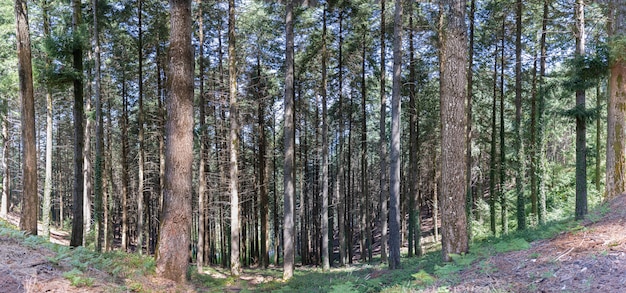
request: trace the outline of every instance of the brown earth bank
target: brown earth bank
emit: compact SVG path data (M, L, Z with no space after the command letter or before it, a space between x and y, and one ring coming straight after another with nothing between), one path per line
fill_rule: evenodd
M599 219L599 214L593 214L588 217L597 221L586 220L581 224L581 228L575 231L562 233L553 238L532 242L529 249L495 255L476 263L460 272L459 278L447 289L451 292L626 292L626 195L621 195L608 203L608 212ZM426 291L436 292L435 288Z
M607 203L603 214L593 214L574 231L561 233L554 238L532 242L529 249L499 254L478 261L462 271L452 281L438 282L425 292L441 292L441 286L445 286L449 292L626 292L626 195L622 195ZM129 279L114 278L109 274L93 269L83 273L93 280L93 284L87 287L74 287L62 274L72 269L69 264L49 261L55 256L53 252L44 247L33 248L16 239L0 235L0 292L126 292L130 291L153 292L179 292L202 291L203 289L177 285L169 281L150 276L133 277ZM272 280L254 275L246 275L236 282L224 289L235 293L243 288L253 291L257 284ZM52 231L55 241L63 243L67 235L57 231Z

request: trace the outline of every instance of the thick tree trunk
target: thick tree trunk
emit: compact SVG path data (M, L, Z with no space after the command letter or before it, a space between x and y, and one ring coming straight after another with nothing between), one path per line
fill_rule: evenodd
M32 63L30 36L28 24L28 15L27 2L22 0L15 0L16 29L18 64L19 88L19 94L21 102L22 132L23 149L22 174L23 191L21 216L19 225L20 229L31 235L37 235L37 225L39 205L39 200L37 191L37 160L35 130L35 114Z
M73 215L70 246L75 247L82 245L83 241L83 178L83 159L84 137L83 116L84 112L83 99L83 84L82 80L83 64L83 51L80 46L76 46L73 50L73 65L74 69L81 77L75 78L73 82L74 104L73 108L74 128L74 184L72 200L73 201L72 210ZM82 22L81 9L81 0L73 0L72 3L72 30L74 34L78 34L79 28Z
M467 219L465 205L466 187L465 140L466 115L467 67L467 41L465 21L465 1L452 0L445 3L448 7L444 16L444 26L441 32L443 41L441 45L441 82L440 86L441 104L441 137L442 141L441 170L441 208L446 212L442 214L442 252L444 261L451 261L450 255L468 252Z
M168 80L170 81L169 97L167 101L166 149L164 202L158 248L156 255L156 271L159 276L179 282L186 282L187 264L188 266L191 220L192 170L193 154L193 58L191 42L191 0L170 0L171 19L170 48L170 59Z
M606 165L607 171L605 199L609 200L625 192L626 190L626 134L624 131L626 128L626 109L622 105L626 103L625 99L626 95L626 82L623 81L626 74L626 62L624 56L613 56L614 60L610 65L609 91L608 104L607 127L607 161ZM611 0L611 13L615 18L609 17L609 20L613 22L609 27L609 32L611 32L616 40L622 40L626 35L626 5L615 3Z

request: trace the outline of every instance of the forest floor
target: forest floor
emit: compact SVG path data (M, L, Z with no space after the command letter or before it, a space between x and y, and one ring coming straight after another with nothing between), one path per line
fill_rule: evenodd
M497 254L477 262L459 272L452 286L448 287L451 292L624 292L626 285L626 195L622 195L592 213L576 228L566 232L562 232L553 238L540 240L530 243L530 248L522 250Z
M419 260L403 259L403 270L399 272L390 271L383 265L354 265L348 268L338 268L326 273L311 267L298 267L294 279L288 282L281 281L282 272L280 268L271 268L267 270L246 269L237 281L228 276L228 270L208 267L203 275L193 273L191 283L183 286L155 277L153 273L113 273L109 270L91 265L80 266L80 262L89 262L78 258L57 256L61 254L81 253L76 250L53 249L60 246L45 245L18 232L12 234L5 229L0 232L0 293L5 292L235 292L266 291L291 292L344 292L357 291L410 292L620 292L626 288L626 194L594 210L585 221L576 223L565 231L557 232L556 236L528 243L518 238L489 245L476 245L467 256L459 257L454 264L445 265L437 261L440 253L435 252ZM68 233L52 229L51 241L67 246ZM17 215L11 215L7 222L17 224ZM134 262L130 259L122 262Z

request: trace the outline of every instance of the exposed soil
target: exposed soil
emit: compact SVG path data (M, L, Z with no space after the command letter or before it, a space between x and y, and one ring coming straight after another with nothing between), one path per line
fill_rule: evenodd
M609 202L609 212L597 221L583 223L583 228L573 232L564 232L551 239L536 241L527 250L498 254L486 259L481 260L461 272L453 284L436 284L440 286L447 286L451 292L624 292L626 284L626 194ZM62 273L70 270L70 266L62 263L54 264L48 260L55 254L43 247L33 249L12 238L0 236L0 292L122 292L134 284L139 286L142 291L155 292L179 292L194 291L194 288L179 286L169 281L151 277L129 280L117 280L103 272L92 270L85 273L95 281L92 286L79 288L72 286ZM245 274L239 282L228 287L231 292L237 292L243 289L252 290L259 284L273 279L261 275ZM53 229L51 238L53 242L67 244L67 234ZM426 292L437 292L436 286ZM16 223L16 216L14 215L9 220ZM593 215L589 218L599 218Z
M474 264L460 273L460 278L456 284L447 288L452 292L624 292L626 285L626 195L621 195L609 203L609 212L597 222L583 222L584 228L574 232L562 233L552 239L542 240L531 243L531 249L499 254Z

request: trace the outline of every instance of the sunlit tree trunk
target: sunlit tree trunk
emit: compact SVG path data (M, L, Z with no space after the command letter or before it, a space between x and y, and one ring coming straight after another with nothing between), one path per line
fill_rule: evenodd
M156 271L159 276L179 282L185 282L186 278L189 255L191 220L192 171L193 153L193 57L191 41L192 22L191 17L191 0L170 0L170 23L171 27L170 38L170 51L178 54L169 53L169 71L168 80L170 85L167 103L166 147L165 176L163 207L161 226L159 237L158 249L156 253Z
M53 125L53 105L51 89L50 87L46 87L46 143L44 188L42 214L43 229L42 230L44 237L49 238L50 232L52 189L52 175ZM44 0L42 4L42 12L44 35L45 38L50 37L50 18L48 14L48 2ZM49 69L51 65L51 60L49 56L45 56L46 69Z
M285 77L284 130L284 223L283 242L284 256L283 279L287 280L292 278L294 270L295 252L294 240L295 240L294 210L295 200L295 171L294 173L295 149L294 104L294 26L293 1L289 0L286 4L286 15L285 19L286 27Z
M204 45L205 41L204 30L204 14L202 0L197 0L198 13L198 31L199 51L198 55L199 78L199 94L198 99L199 119L199 144L200 148L198 168L198 230L197 253L197 269L198 273L202 273L205 260L205 220L206 213L205 204L207 182L206 177L206 147L207 143L206 108L206 104L204 88L205 84L205 68Z
M465 205L466 191L466 166L464 153L466 149L465 130L467 123L466 118L467 78L466 74L467 68L467 42L465 19L465 1L452 0L443 2L448 8L444 11L443 30L439 32L442 36L441 53L441 78L440 82L441 110L441 198L442 218L442 252L444 261L451 261L451 254L460 254L468 251L467 221Z
M522 230L526 229L525 200L523 185L524 169L524 158L522 146L522 129L521 124L522 120L522 62L521 64L522 46L521 40L522 34L522 21L523 5L522 0L517 0L516 5L516 39L515 46L516 50L515 79L515 105L516 113L513 127L514 129L514 151L516 159L515 164L515 180L517 203L517 230Z
M29 28L28 25L28 13L27 2L22 0L16 0L15 5L17 48L18 61L19 93L21 105L23 153L22 168L22 179L23 185L22 208L19 226L20 229L31 235L37 235L37 225L39 205L39 200L37 191L37 159L35 133L35 113L33 79L31 48Z
M231 211L231 235L231 255L230 259L231 271L231 275L236 276L240 275L240 262L239 249L240 233L239 228L240 224L239 217L238 171L238 151L239 147L238 134L239 129L238 120L237 89L236 57L235 48L235 4L234 0L229 0L228 46L229 70L229 85L230 107L230 132L229 143L230 159L229 163L230 167L230 183L229 183Z

